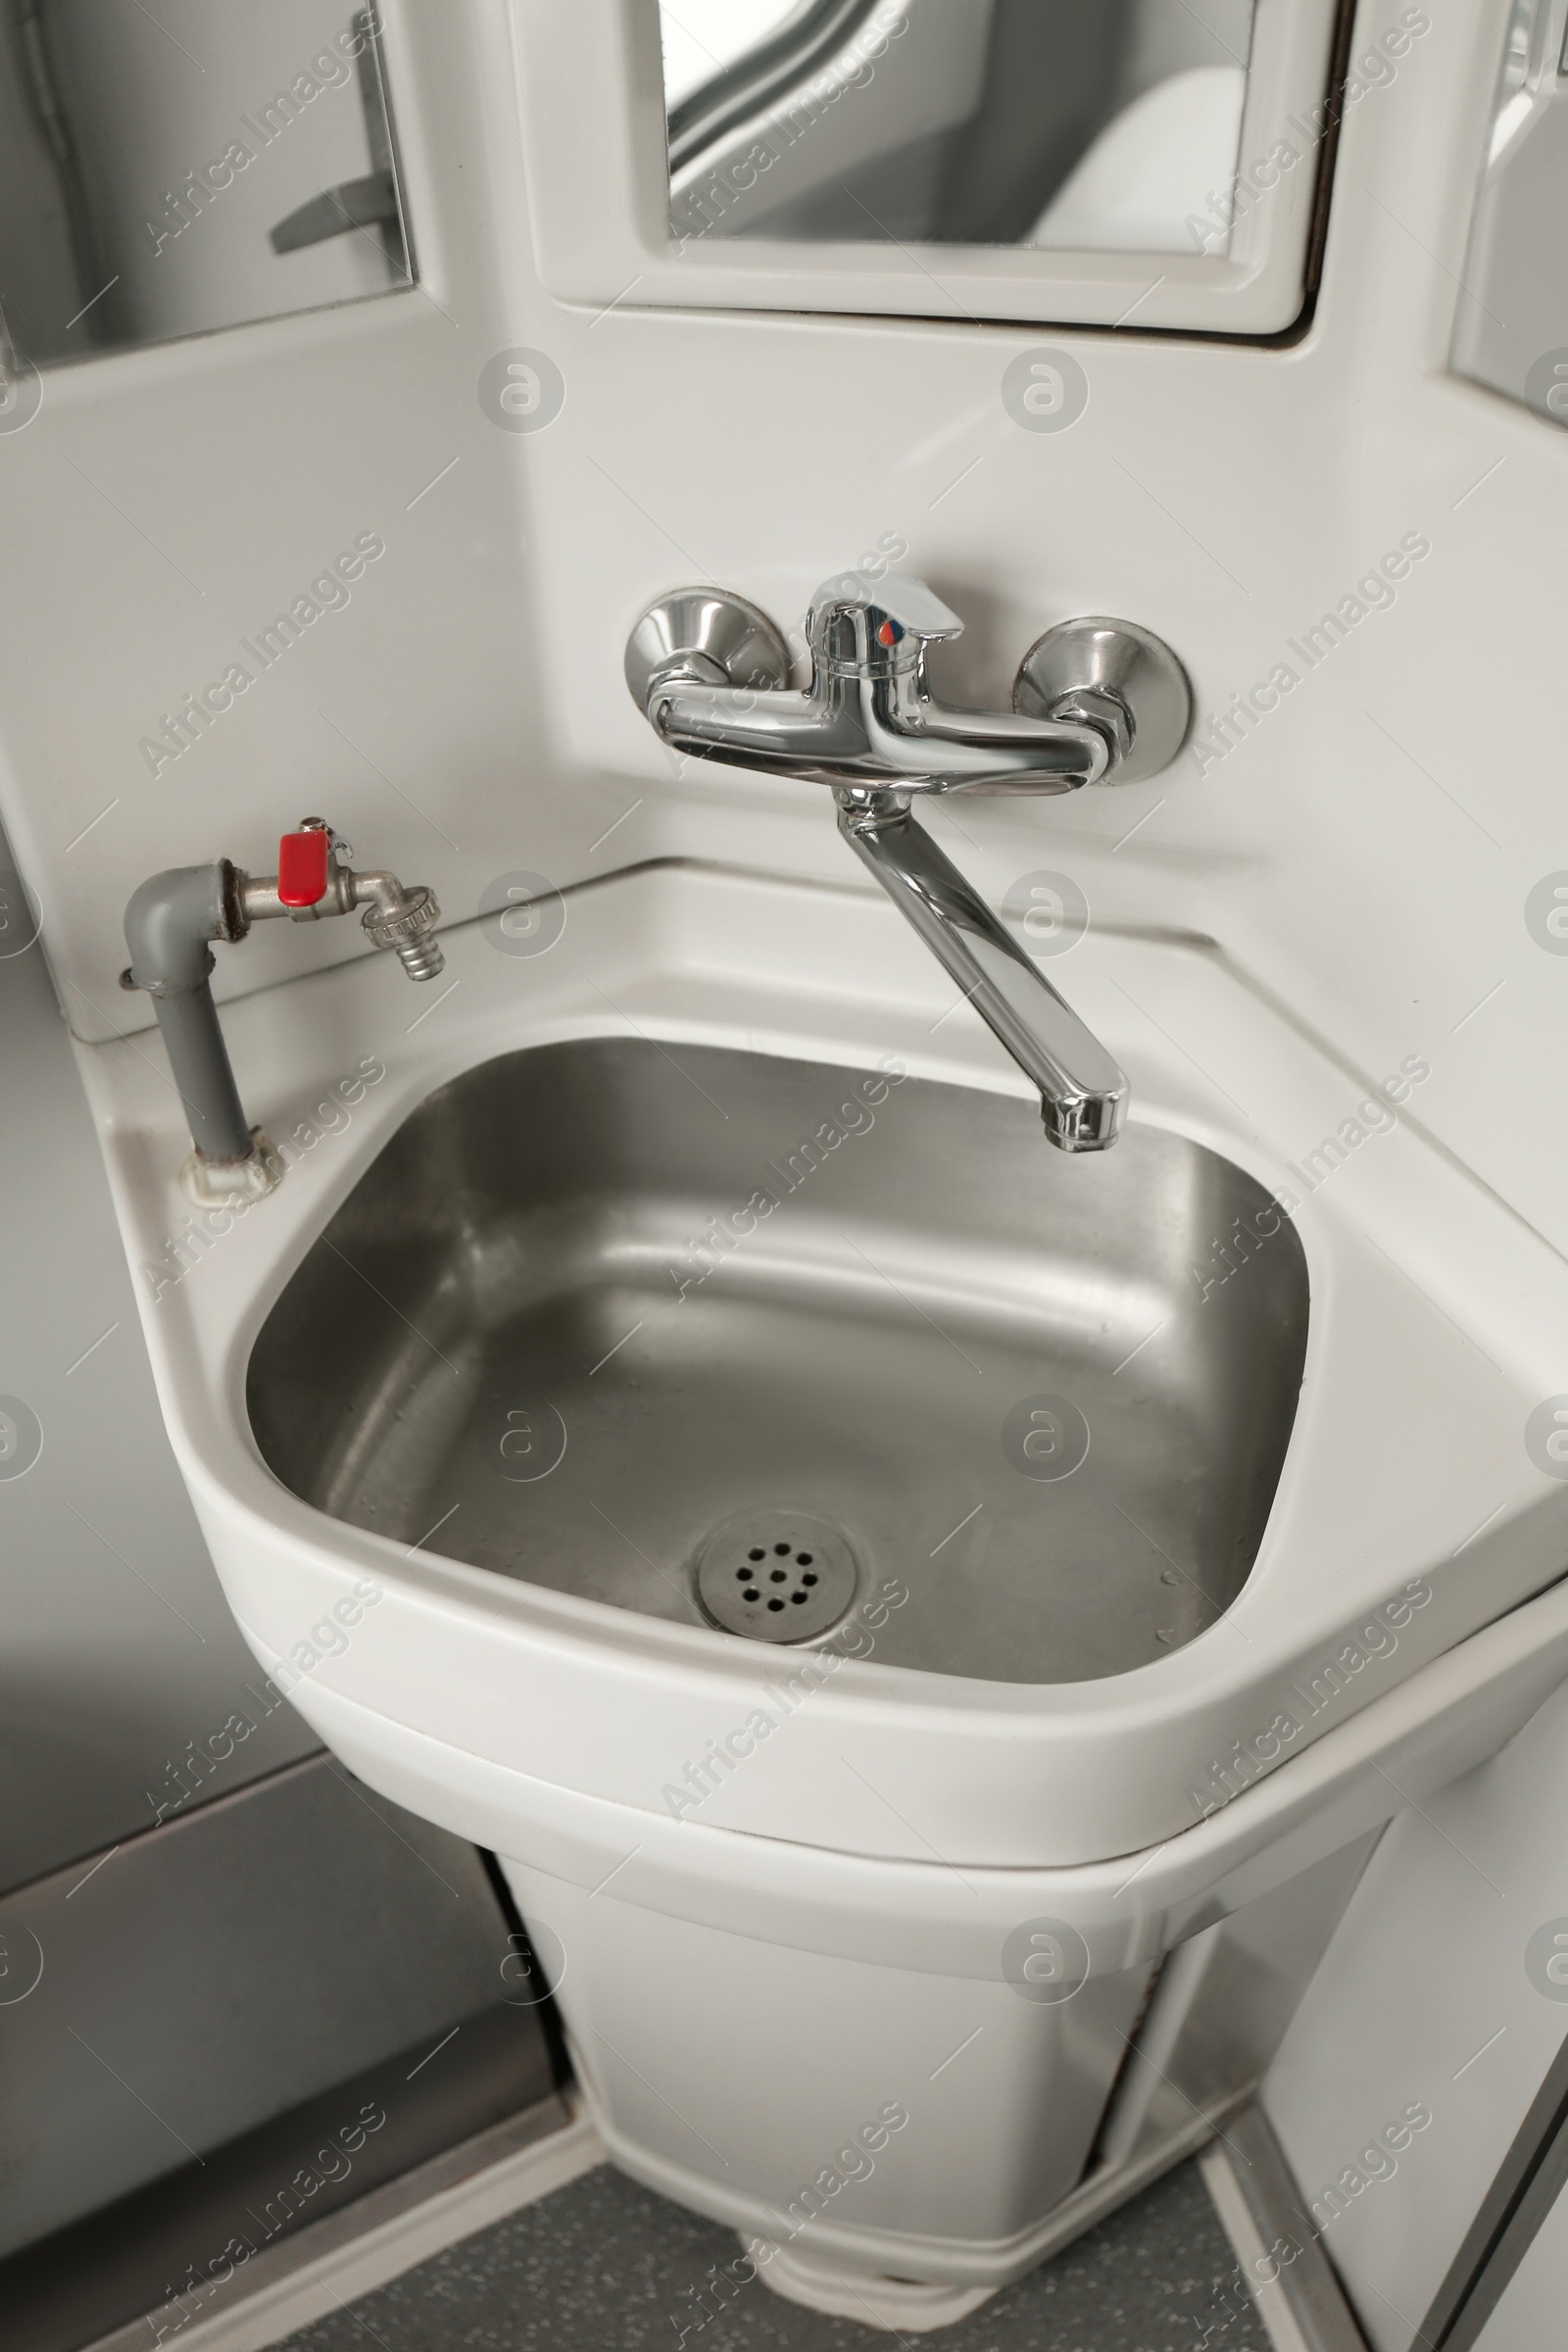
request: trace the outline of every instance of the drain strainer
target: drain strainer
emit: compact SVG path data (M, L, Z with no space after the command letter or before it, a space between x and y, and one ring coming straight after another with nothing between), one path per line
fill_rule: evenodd
M739 1512L721 1522L701 1542L696 1560L696 1590L701 1606L714 1625L735 1635L774 1642L803 1642L825 1634L849 1612L856 1598L858 1572L855 1555L843 1532L813 1514L777 1508Z

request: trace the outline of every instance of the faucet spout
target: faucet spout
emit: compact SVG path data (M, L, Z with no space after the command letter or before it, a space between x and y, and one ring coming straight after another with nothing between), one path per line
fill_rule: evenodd
M910 813L907 797L900 792L839 792L839 830L1020 1067L1040 1090L1046 1135L1058 1148L1073 1152L1104 1150L1114 1143L1124 1124L1129 1083L1116 1061L1009 936L971 885Z

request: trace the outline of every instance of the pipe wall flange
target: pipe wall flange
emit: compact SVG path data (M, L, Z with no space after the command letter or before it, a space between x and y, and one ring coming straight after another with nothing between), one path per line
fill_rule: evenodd
M1187 675L1178 658L1162 640L1140 625L1096 614L1059 623L1035 642L1020 664L1013 696L1013 710L1028 717L1099 720L1093 704L1107 697L1127 713L1129 740L1124 756L1113 760L1100 781L1118 785L1146 781L1168 766L1183 747L1191 724L1193 700Z
M248 1206L266 1198L280 1184L286 1171L280 1153L259 1126L251 1129L252 1151L236 1158L217 1158L194 1150L182 1164L179 1179L182 1190L196 1204L205 1208Z
M639 709L648 716L660 683L678 677L759 691L782 690L790 683L790 652L772 621L756 606L734 594L702 586L674 590L651 604L637 621L626 646L624 671L628 688Z

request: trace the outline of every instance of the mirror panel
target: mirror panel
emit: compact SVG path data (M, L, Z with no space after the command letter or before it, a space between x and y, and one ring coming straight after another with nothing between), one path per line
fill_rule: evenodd
M1234 180L1248 78L1255 0L661 0L672 229L682 249L695 239L747 237L808 243L952 244L1145 253L1222 253L1211 226L1212 198Z
M678 0L675 9L662 8L661 25L666 108L674 109L702 85L748 56L798 13L798 0Z
M1456 313L1451 361L1454 370L1513 399L1560 426L1568 426L1568 275L1557 237L1568 211L1568 0L1514 0L1504 38L1502 59Z
M276 0L242 8L227 0L160 0L153 11L132 0L0 0L0 311L17 364L57 362L353 300L415 282L399 186L377 10L345 0Z

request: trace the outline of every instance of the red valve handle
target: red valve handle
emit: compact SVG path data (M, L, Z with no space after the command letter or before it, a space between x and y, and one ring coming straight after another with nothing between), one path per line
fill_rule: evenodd
M302 908L316 905L326 895L331 838L326 830L310 829L285 834L279 839L277 896L283 906Z

